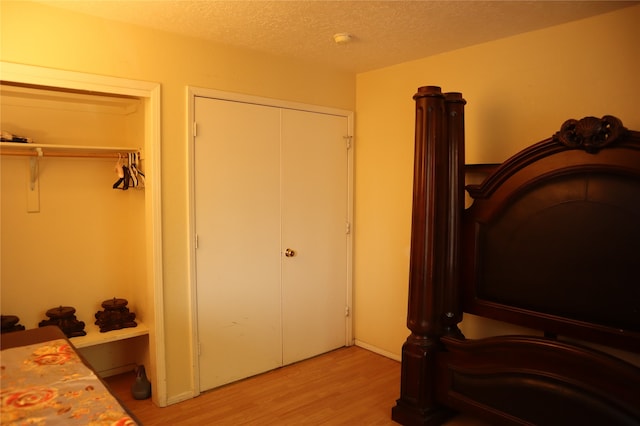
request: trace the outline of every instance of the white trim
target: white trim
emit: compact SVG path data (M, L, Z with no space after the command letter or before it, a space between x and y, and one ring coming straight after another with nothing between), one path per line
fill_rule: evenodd
M350 346L354 344L353 327L354 318L353 313L353 257L354 225L354 173L355 175L354 164L355 139L354 132L354 112L347 112L348 126L348 135L350 138L350 146L347 152L348 169L347 208L347 219L349 223L349 232L347 235L347 288L346 301L349 312L346 334L346 345Z
M346 301L350 313L346 320L346 333L345 346L353 346L353 303L352 299L353 289L353 228L353 207L354 145L353 141L354 125L354 115L353 111L276 99L210 89L192 86L187 86L187 129L189 197L188 231L189 239L188 243L189 253L189 275L188 279L190 292L192 341L191 347L193 370L194 397L200 394L199 377L198 336L197 296L195 240L196 236L195 223L195 184L194 131L195 97L203 97L268 106L326 114L346 117L348 121L348 136L352 137L351 147L348 151L348 220L351 225L351 231L347 236L347 290Z
M289 101L271 98L261 97L233 92L229 92L190 86L187 91L194 96L198 96L216 99L232 101L290 109L298 110L342 116L350 117L349 123L352 123L353 111L351 111L303 103Z
M194 129L195 99L198 91L188 86L187 89L187 122L186 127L187 131L188 189L188 212L187 221L189 264L188 274L190 309L191 344L192 382L192 397L200 395L199 368L199 355L198 351L199 345L198 334L198 330L196 265L196 252L195 205L195 182Z
M156 366L149 371L154 382L154 402L161 407L167 405L163 296L161 206L161 172L160 149L161 145L160 84L156 83L52 69L14 63L0 62L0 81L9 82L110 94L124 95L138 97L145 100L145 143L144 152L146 164L146 183L145 220L147 228L147 254L147 274L152 284L147 289L153 304L153 318L146 323L149 327L151 362Z
M173 396L169 399L167 401L167 405L171 405L182 402L186 401L193 398L198 395L194 395L190 392L184 392Z
M355 345L362 348L370 351L385 357L392 359L396 361L401 362L401 355L395 354L377 347L361 341L356 339L355 341Z
M7 62L0 62L0 73L3 81L79 90L143 97L148 98L158 83L134 80L69 71L52 69Z
M154 401L158 406L163 407L167 405L166 361L166 347L164 329L164 306L162 220L161 187L161 88L159 83L149 93L148 108L144 108L147 114L145 134L147 139L145 143L145 153L147 165L151 165L149 180L146 191L151 192L151 197L147 196L146 209L148 215L146 221L148 233L153 241L148 241L147 253L152 253L149 268L151 268L150 275L153 279L153 289L154 323L151 329L150 344L155 341L154 345L155 353L155 381L156 379Z

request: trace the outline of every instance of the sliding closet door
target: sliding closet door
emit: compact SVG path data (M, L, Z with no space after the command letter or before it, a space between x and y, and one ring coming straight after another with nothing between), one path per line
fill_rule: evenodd
M200 389L205 390L281 366L282 362L281 341L280 234L280 110L273 108L236 102L196 97L195 114L197 129L194 146L196 231L198 238L196 256L198 324L200 347Z
M348 152L345 137L348 133L348 119L343 116L315 113L290 109L282 111L282 232L283 250L292 249L296 255L283 257L282 270L283 300L283 363L288 364L346 345L346 325L347 289Z

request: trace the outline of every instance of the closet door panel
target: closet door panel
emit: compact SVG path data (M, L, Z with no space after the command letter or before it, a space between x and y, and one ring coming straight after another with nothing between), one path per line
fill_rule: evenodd
M346 345L347 270L348 169L348 159L345 137L348 133L348 121L346 117L294 110L282 110L282 229L283 253L289 248L295 251L295 256L282 256L283 363L288 364Z
M198 127L195 142L195 209L198 246L196 253L198 332L200 347L199 369L201 391L278 367L282 364L281 342L280 283L280 217L279 194L280 164L280 140L279 109L216 99L196 97L195 116Z

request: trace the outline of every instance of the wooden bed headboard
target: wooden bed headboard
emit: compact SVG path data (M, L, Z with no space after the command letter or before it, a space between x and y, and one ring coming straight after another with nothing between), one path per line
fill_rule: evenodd
M523 150L497 167L481 184L465 186L464 143L464 100L460 93L442 93L438 86L419 87L416 100L415 160L408 314L407 327L412 331L402 350L401 396L392 412L392 419L406 425L440 424L460 409L496 424L640 424L640 368L591 346L595 344L640 354L640 133L626 129L617 117L568 119L553 136ZM464 312L538 330L536 336L498 336L486 339L467 340L458 327ZM467 210L464 206L465 189L474 201Z

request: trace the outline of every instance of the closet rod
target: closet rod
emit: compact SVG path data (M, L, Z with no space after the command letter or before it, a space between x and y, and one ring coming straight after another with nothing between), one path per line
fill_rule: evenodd
M129 152L138 152L137 150L124 152L125 151L115 152L91 152L69 151L53 151L45 152L43 151L41 156L38 151L28 151L6 150L2 149L0 154L5 155L21 156L40 157L62 157L85 158L117 158L120 156L125 158Z

